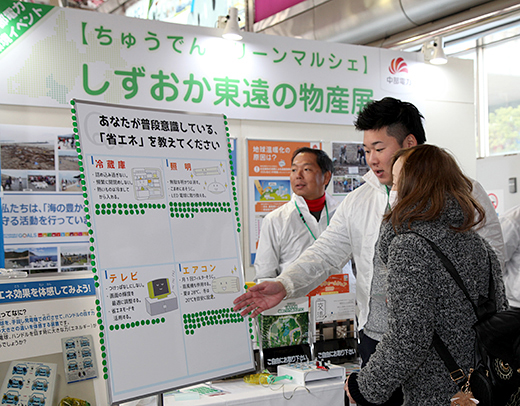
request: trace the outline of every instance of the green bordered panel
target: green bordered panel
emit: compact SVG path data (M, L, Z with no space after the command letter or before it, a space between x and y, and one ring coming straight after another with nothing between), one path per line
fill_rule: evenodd
M242 231L232 146L225 116L196 115L158 110L116 106L84 101L71 101L71 111L90 246L90 260L97 293L96 310L104 377L110 386L112 400L123 400L135 388L127 387L125 394L118 394L112 384L114 377L128 373L128 358L118 358L121 351L111 352L112 346L125 347L130 352L147 354L140 362L164 356L165 350L180 369L185 370L182 387L205 378L199 375L190 377L187 362L202 364L192 370L207 370L207 358L200 355L207 346L207 337L211 337L217 353L219 370L227 375L254 367L250 327L240 314L232 311L232 302L243 290L242 267L238 234ZM172 372L164 368L145 377L147 387L160 391L156 385ZM164 333L177 346L160 349ZM147 342L146 346L135 346L140 342ZM236 354L240 360L237 367Z

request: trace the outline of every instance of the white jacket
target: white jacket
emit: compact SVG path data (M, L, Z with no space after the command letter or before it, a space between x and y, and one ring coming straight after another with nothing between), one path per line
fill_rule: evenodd
M290 201L267 215L262 222L259 241L254 264L256 273L255 280L266 278L274 278L283 272L286 267L297 259L302 252L316 241L311 233L318 238L328 225L328 217L330 220L339 204L331 195L326 193L326 205L321 214L319 222L310 212L303 198L293 193ZM306 223L302 221L296 205L297 205L304 218ZM333 273L341 273L340 269Z
M500 217L500 221L502 228L505 246L505 261L504 282L506 290L506 295L510 305L511 306L520 308L520 206L516 206L509 210Z
M362 329L368 319L370 291L373 272L373 261L375 246L378 236L383 216L388 206L388 196L385 186L381 184L373 172L369 171L364 177L366 183L349 194L339 206L329 226L311 247L306 250L296 261L285 269L277 278L284 285L288 297L302 297L316 287L337 269L341 269L350 259L354 259L357 272L356 277L356 291L358 322L358 328ZM486 225L477 232L490 242L499 257L503 259L503 240L499 220L487 194L479 183L473 181L473 196L484 206L486 213Z

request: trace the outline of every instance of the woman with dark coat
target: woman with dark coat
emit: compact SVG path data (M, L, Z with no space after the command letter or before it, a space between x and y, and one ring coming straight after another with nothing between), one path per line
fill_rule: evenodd
M359 373L350 375L345 387L350 400L360 405L378 405L388 400L396 388L402 386L405 405L450 405L450 400L460 389L451 379L448 370L432 345L433 332L437 332L458 364L467 375L472 365L476 335L471 326L477 321L473 308L442 263L422 236L432 240L453 263L474 300L488 294L489 272L492 272L496 288L497 311L508 307L499 263L492 247L471 228L484 221L484 210L471 195L472 183L463 174L452 156L440 148L430 145L421 145L397 152L394 162L393 173L394 184L392 190L397 192L397 202L384 218L376 253L387 268L386 291L388 314L388 329L365 367Z

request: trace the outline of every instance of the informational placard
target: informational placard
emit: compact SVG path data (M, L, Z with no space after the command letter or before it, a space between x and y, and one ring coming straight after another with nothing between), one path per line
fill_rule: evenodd
M293 153L299 148L306 147L321 149L321 142L310 142L263 140L248 140L247 146L248 152L249 197L250 245L250 264L254 264L262 221L265 215L290 201L292 192L289 179L291 168L291 161Z
M270 371L275 371L278 365L292 363L309 361L311 358L311 352L309 344L309 303L306 297L286 299L276 306L263 312L258 316L259 340L263 355L263 366Z
M253 352L247 322L232 310L233 302L244 290L238 234L241 230L233 165L229 165L231 152L223 116L193 114L79 101L75 101L72 109L74 124L78 134L78 149L88 224L94 258L92 263L100 305L99 322L106 334L102 351L106 364L103 374L108 383L110 402L119 402L182 386L253 369Z
M340 294L320 295L311 297L311 307L313 314L315 323L323 323L345 319L355 319L355 294L349 293L338 293Z
M310 333L313 338L315 354L318 359L324 360L328 360L334 363L344 363L354 359L357 354L357 333L355 312L356 308L356 295L354 292L334 293L334 291L340 292L344 290L341 285L336 285L337 289L325 289L310 298L311 302ZM334 275L336 278L330 280L328 288L334 288L334 279L339 283L340 275Z
M59 274L0 280L0 344L1 348L0 367L0 396L2 404L15 405L59 405L61 400L69 396L85 401L92 405L107 405L105 381L91 371L98 371L103 367L99 349L99 341L103 340L104 332L100 331L97 324L94 280L90 271L82 271ZM65 350L63 343L69 343ZM77 379L68 379L74 375Z

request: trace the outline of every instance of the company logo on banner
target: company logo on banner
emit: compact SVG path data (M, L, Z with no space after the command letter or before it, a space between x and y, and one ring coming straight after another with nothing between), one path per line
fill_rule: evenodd
M403 58L399 57L400 58L393 59L389 68L390 73L394 75L394 74L399 73L408 73L408 70L407 65Z
M116 104L137 105L171 110L226 114L228 118L339 124L351 124L356 115L369 101L392 95L414 102L414 81L412 75L420 63L418 55L376 48L246 33L242 42L224 40L219 29L182 25L69 9L32 6L11 0L1 2L0 9L0 64L2 72L0 83L0 103L61 107L68 108L69 99L75 98ZM400 58L406 62L408 72L404 72L398 63L396 73L389 75L388 66Z
M397 57L388 62L388 68L383 79L382 87L393 93L410 93L414 85L415 84L411 74L412 68L411 62L407 62L404 57ZM410 58L406 57L407 61ZM402 99L402 96L397 97Z

